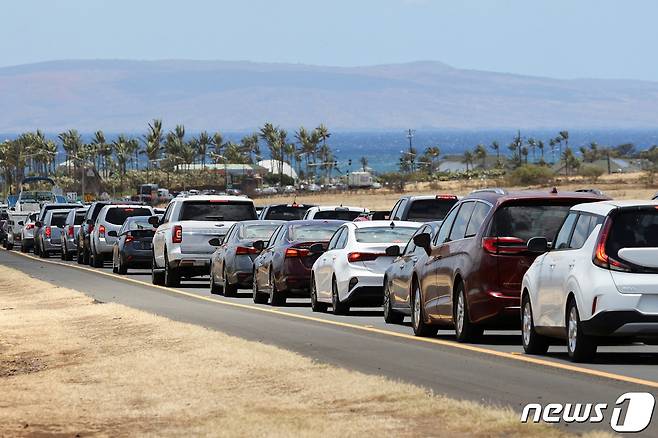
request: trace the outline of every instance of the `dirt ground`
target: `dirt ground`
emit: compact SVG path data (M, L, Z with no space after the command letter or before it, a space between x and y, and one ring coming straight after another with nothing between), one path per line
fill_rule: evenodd
M118 305L95 301L81 293L52 286L0 265L0 436L117 436L156 435L269 436L381 436L562 437L563 432L541 425L520 425L518 418L519 413L433 395L417 387L321 364L282 349L229 336L197 326L177 322Z
M502 187L509 190L538 189L550 190L555 185L560 190L574 190L584 188L596 188L602 191L613 199L650 199L658 191L657 187L648 187L642 181L643 173L632 173L628 174L618 174L604 175L595 184L580 177L559 178L554 185L547 186L518 186L510 187L505 185L503 181L488 179L464 181L452 181L440 182L433 188L427 183L406 186L405 194L426 194L449 193L463 196L475 189L490 187ZM295 195L279 195L255 199L255 205L260 206L276 203L295 202L323 205L334 205L338 204L364 207L374 210L390 210L401 195L401 193L385 189L365 190L335 193L324 193L314 194L302 193Z

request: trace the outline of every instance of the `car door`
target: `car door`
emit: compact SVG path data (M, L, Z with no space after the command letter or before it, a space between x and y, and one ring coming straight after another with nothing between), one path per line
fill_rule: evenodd
M258 264L256 268L257 281L259 286L270 288L270 274L269 270L273 259L273 255L281 235L284 233L285 226L281 225L275 232L258 258Z
M452 309L453 282L457 271L460 266L461 258L463 254L467 253L468 239L465 238L467 227L476 204L474 201L463 202L460 208L452 228L448 236L448 240L443 245L439 253L435 271L436 275L436 290L437 294L435 304L435 311L438 317L446 320L451 319L453 314Z
M238 226L237 224L233 224L229 229L227 233L221 243L217 248L212 257L213 259L212 268L213 266L213 272L216 277L225 280L223 277L223 273L225 272L225 267L227 260L226 256L229 247L234 240L235 232Z
M407 244L403 253L393 264L393 277L391 295L391 302L393 307L409 307L410 284L415 264L424 251L423 249L415 245L412 238ZM431 227L424 225L415 232L414 235L425 233L431 234Z
M315 271L316 279L316 290L318 298L330 299L331 295L331 271L332 273L331 261L333 261L333 253L336 249L339 241L345 232L345 227L340 227L334 234L330 240L327 249L318 259Z
M423 294L423 300L426 314L431 317L436 316L434 306L436 302L438 295L437 270L440 266L441 258L440 254L442 253L444 244L447 240L461 205L458 205L451 210L439 229L433 241L433 249L432 254L421 259L422 266L416 267L419 274L420 284Z
M543 258L540 262L538 279L536 287L536 301L533 305L533 311L535 320L537 326L552 326L560 304L558 299L559 291L560 275L564 275L564 267L568 264L564 261L569 258L569 242L575 225L578 218L578 212L570 212L567 216L553 242L553 247Z
M153 241L153 252L156 264L159 267L164 267L164 255L167 233L170 228L171 217L176 203L172 202L168 206L163 217L154 234Z

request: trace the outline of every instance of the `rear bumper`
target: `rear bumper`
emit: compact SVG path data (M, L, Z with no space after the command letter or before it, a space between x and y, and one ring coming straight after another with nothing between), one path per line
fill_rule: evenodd
M583 332L588 335L593 336L626 336L649 337L658 337L658 314L645 314L635 310L622 310L620 311L601 311L588 320L581 321Z
M142 266L145 267L150 267L152 262L152 250L129 250L124 249L120 254L121 260L124 265L132 267Z
M373 286L359 285L357 284L351 291L349 297L344 302L349 305L355 307L377 307L383 304L383 286Z
M490 290L485 293L478 296L468 297L469 301L469 313L474 323L485 325L491 328L515 328L520 327L520 291L513 295L508 291L503 292L493 291Z
M44 238L42 241L43 246L42 250L49 252L53 252L60 251L61 249L61 240L47 239Z

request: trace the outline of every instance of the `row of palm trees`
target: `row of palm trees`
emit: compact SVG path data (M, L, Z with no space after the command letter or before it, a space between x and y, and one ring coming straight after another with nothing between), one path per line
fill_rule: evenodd
M336 167L335 157L327 141L331 135L324 123L313 129L301 127L294 134L294 138L289 138L286 130L267 122L256 132L244 136L237 142L226 140L221 132L210 133L203 131L195 136L187 135L184 125L177 125L170 131L164 132L162 120L155 119L148 123L147 133L136 138L122 134L109 142L102 130L96 131L90 141L84 142L79 132L73 129L60 133L57 137L63 149L64 160L57 160L58 146L54 140L49 139L40 131L24 133L14 139L0 143L0 165L6 185L11 186L23 179L26 174L45 176L55 174L58 169L57 165L63 161L66 175L74 178L81 169L93 168L101 179L118 175L122 189L127 171L145 169L147 181L152 170L159 169L169 172L188 172L194 164L199 164L205 169L208 163L223 164L254 164L262 159L261 144L266 146L270 156L278 165L276 169L281 177L284 171L283 163L287 163L308 178L323 174L328 177Z

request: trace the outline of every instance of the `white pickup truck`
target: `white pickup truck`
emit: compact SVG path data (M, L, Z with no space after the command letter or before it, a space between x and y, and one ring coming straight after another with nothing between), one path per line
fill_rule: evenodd
M194 195L178 197L170 202L161 220L156 216L151 217L149 222L157 227L153 240L152 281L155 285L178 286L182 279L209 274L211 255L217 248L209 244L209 240L216 237L223 237L234 223L240 221L257 219L256 211L252 200L245 197L235 196Z

